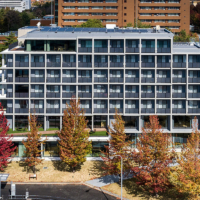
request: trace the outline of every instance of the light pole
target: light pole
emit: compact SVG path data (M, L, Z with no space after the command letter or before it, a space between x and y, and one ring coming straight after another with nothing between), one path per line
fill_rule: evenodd
M123 196L122 198L122 193L123 179L123 159L121 155L115 155L110 158L119 157L121 158L121 200L122 200Z

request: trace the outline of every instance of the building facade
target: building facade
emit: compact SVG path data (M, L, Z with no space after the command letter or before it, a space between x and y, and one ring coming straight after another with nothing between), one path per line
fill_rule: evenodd
M163 28L169 27L173 32L179 32L185 29L187 33L189 32L190 18L190 2L186 0L55 0L55 21L58 26L65 27L77 25L82 23L90 19L100 19L103 25L110 24L115 24L119 27L125 27L129 23L135 24L134 23L137 18L143 23L149 24L153 27L159 25Z
M180 44L173 43L173 34L165 29L154 32L154 29L105 29L59 28L44 27L40 29L28 27L21 30L30 31L25 35L18 38L20 46L13 46L3 52L0 88L0 98L4 108L5 114L13 130L28 127L28 120L29 112L35 112L44 131L50 128L61 128L63 112L72 97L80 98L81 106L84 110L88 123L88 127L92 130L105 130L108 126L112 126L113 117L116 107L121 114L125 122L126 133L130 135L131 140L136 142L137 135L141 133L141 129L149 119L149 115L158 115L160 123L165 131L171 134L178 148L185 142L192 129L192 125L195 115L199 121L200 115L200 50L198 45ZM98 148L103 147L109 137L89 137ZM50 138L48 142L55 142L58 138ZM19 143L22 139L14 137L14 141Z

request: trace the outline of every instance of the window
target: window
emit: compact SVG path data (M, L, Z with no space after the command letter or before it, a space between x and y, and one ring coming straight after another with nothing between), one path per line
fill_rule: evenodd
M142 40L142 48L155 48L155 41L153 40Z
M50 70L50 77L52 77L55 78L53 77L58 78L59 76L59 70Z
M121 76L121 72L117 70L113 71L112 71L111 75L113 76L111 77L116 77L120 78Z
M174 70L173 73L173 77L178 78L183 78L183 73L184 75L183 71Z
M115 19L107 19L104 21L109 22L117 22L119 20Z
M117 3L119 1L117 0L106 0L106 3Z
M106 86L104 85L96 85L96 92L99 93L105 93L106 91Z
M180 10L180 7L168 7L168 10Z
M92 9L103 9L103 6L93 6Z
M165 7L154 7L154 10L165 10Z
M198 103L198 101L189 101L188 103L188 107L191 108L199 108Z
M117 13L106 13L106 16L117 16Z
M157 92L160 93L167 93L167 86L157 86Z
M148 100L146 100L148 101L144 100L142 106L143 108L150 109L154 106L152 106L152 101Z
M159 70L158 73L158 77L161 78L167 78L167 71L165 70L166 71L163 70Z
M181 21L179 20L168 20L168 23L179 23Z
M89 16L89 13L78 13L78 16Z
M43 103L44 105L43 101L44 100L33 100L34 108L43 108Z
M89 7L87 6L79 6L78 9L89 9Z
M140 16L151 16L153 14L149 13L140 13Z
M64 6L64 9L75 9L75 6Z
M185 64L186 60L186 56L184 55L174 55L173 58L173 62L178 63L183 63L184 62Z
M97 108L106 108L106 104L104 100L97 100Z
M178 13L168 13L168 16L180 16L180 14Z
M144 22L150 23L153 22L151 21L153 20L143 19L139 21Z
M153 74L151 70L145 70L142 72L142 76L146 78L152 78L153 76Z
M117 108L117 109L121 108L121 104L120 100L112 100L110 106L110 108Z
M116 85L112 85L114 86L111 86L110 91L112 93L120 93L121 89L121 86Z
M183 93L183 87L182 86L174 85L173 90L174 93Z
M173 128L191 128L192 120L191 116L173 116L174 125Z
M145 93L152 93L153 92L152 87L153 86L142 86L142 92Z
M162 109L166 109L167 107L167 101L165 100L158 100L158 108Z
M106 77L106 72L102 70L98 70L96 73L98 78L102 78Z
M88 100L81 100L80 108L84 109L85 108L89 108L90 106L90 101Z
M189 93L197 93L198 91L198 86L196 85L189 85Z
M92 13L92 16L97 16L95 15L99 16L102 16L104 14L102 13Z
M64 13L64 16L69 16L70 15L74 16L76 14L72 12L69 13Z
M46 157L59 157L59 151L58 147L57 142L46 142L43 147L44 147L43 156Z
M184 108L183 103L183 101L179 100L174 100L173 103L173 107L177 109L181 109Z
M165 23L165 20L154 20L155 24L156 22Z
M135 78L136 76L136 71L130 70L128 70L127 73L128 77L131 78Z
M126 93L136 93L136 86L132 86L128 85L126 88Z
M140 7L141 10L151 10L153 8L151 7Z

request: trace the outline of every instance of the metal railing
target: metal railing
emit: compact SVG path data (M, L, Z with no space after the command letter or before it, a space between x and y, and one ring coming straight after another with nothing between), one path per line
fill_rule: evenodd
M60 93L52 92L47 92L46 95L47 98L60 98Z
M170 98L170 93L157 93L157 98Z
M31 92L31 98L44 98L44 93L42 92Z
M92 47L79 47L78 50L80 52L92 52Z
M156 111L152 108L142 108L141 111L141 113L154 113Z
M173 93L172 96L172 98L186 98L186 93Z
M123 78L111 77L110 78L110 82L115 83L113 82L119 83L123 82Z
M124 48L122 47L123 48L119 47L115 48L114 47L110 47L110 53L124 53Z
M123 113L123 108L117 108L118 113ZM109 111L111 113L115 113L115 108L110 108Z
M108 63L106 62L95 62L94 65L94 67L108 67Z
M49 61L51 62L47 62L47 67L61 67L61 62L53 62Z
M140 49L142 49L142 53L155 53L155 47L151 48L147 48L143 47Z
M173 68L186 68L186 63L173 62Z
M101 93L95 92L94 94L94 98L107 98L108 97L108 93Z
M200 98L200 93L188 93L188 98Z
M31 77L31 82L38 82L36 83L41 82L45 82L45 78L43 77Z
M52 77L48 77L47 80L47 82L51 83L49 82L54 83L59 83L60 82L60 78Z
M29 93L27 92L15 92L15 97L18 98L28 98L29 97Z
M78 82L83 83L91 83L92 82L92 78L85 78L79 77L78 80Z
M139 48L127 47L126 48L126 53L139 53Z
M155 93L143 93L143 91L141 94L141 98L154 98L155 97Z
M50 114L56 113L60 113L60 108L47 108L46 111L48 113L52 113Z
M91 68L92 67L92 63L90 62L78 62L78 67Z
M169 48L157 48L157 53L171 53L171 48L167 47Z
M200 77L196 78L188 78L188 82L191 83L200 83Z
M188 63L188 67L191 68L200 68L200 62L196 62L198 63Z
M173 78L173 83L186 83L186 78Z
M171 67L171 63L170 62L168 63L162 62L164 63L160 62L162 63L157 63L157 67L160 68L170 68Z
M143 83L155 83L155 78L143 78L142 76L141 81Z
M125 63L126 67L139 67L139 62L127 62Z
M170 113L170 109L168 108L164 109L166 108L157 108L156 113Z
M127 98L139 98L139 93L126 93L125 96Z
M141 65L141 67L148 68L154 68L155 67L155 63L153 62L154 63L150 62L142 62Z
M125 113L131 114L132 113L139 113L139 109L137 108L126 108L125 111Z
M31 111L29 112L34 113L34 112L37 113L44 113L44 108L31 108Z
M186 109L184 108L173 108L172 111L172 113L186 113Z
M63 62L62 65L62 67L76 67L76 62Z
M92 97L92 93L80 92L78 93L78 97L83 98L91 98Z
M110 62L110 67L123 67L123 62Z
M97 53L108 53L108 48L98 47L94 47L94 52Z
M126 77L125 80L126 83L139 83L139 78L134 78Z
M15 82L29 82L29 77L15 77Z
M45 62L31 62L31 67L45 67Z
M15 113L29 113L29 109L27 108L15 108Z
M29 67L29 62L25 62L15 61L15 67Z
M110 92L110 96L109 94L110 98L123 98L123 93L112 92L111 94Z
M171 83L171 78L157 78L157 83Z
M108 111L108 109L106 108L94 108L94 113L107 113Z
M75 98L76 94L77 93L71 92L63 92L62 95L63 98L72 98L74 96Z
M188 108L188 113L200 113L200 108Z
M62 79L63 82L70 83L75 83L76 82L76 78L72 77L74 78L64 77Z
M108 82L108 78L106 77L102 78L94 77L94 82L101 82L105 83Z

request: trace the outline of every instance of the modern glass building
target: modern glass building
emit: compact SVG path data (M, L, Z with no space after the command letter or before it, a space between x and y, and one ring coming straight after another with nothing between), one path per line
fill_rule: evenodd
M141 132L141 128L149 119L149 115L158 115L160 123L165 131L172 134L176 146L180 147L186 140L188 135L192 130L192 125L195 115L199 121L200 113L200 50L198 45L186 43L173 43L173 34L165 29L156 30L150 29L103 29L44 27L39 28L34 27L26 27L19 30L18 44L12 46L3 52L0 91L0 98L5 110L5 114L13 130L19 127L28 127L28 119L29 112L35 110L41 125L46 130L50 128L62 128L63 111L73 96L80 98L81 106L85 111L88 122L88 128L99 131L106 130L113 120L116 107L125 121L126 133L130 135L130 139L134 142ZM102 137L90 137L93 142L94 150L93 155L96 155L97 149L103 148L104 143L108 140L108 136ZM58 138L52 138L44 149L55 149L55 142ZM49 153L44 152L44 156L51 157ZM20 138L15 138L15 142L21 142ZM56 149L52 156L57 155ZM19 145L19 149L24 148Z

